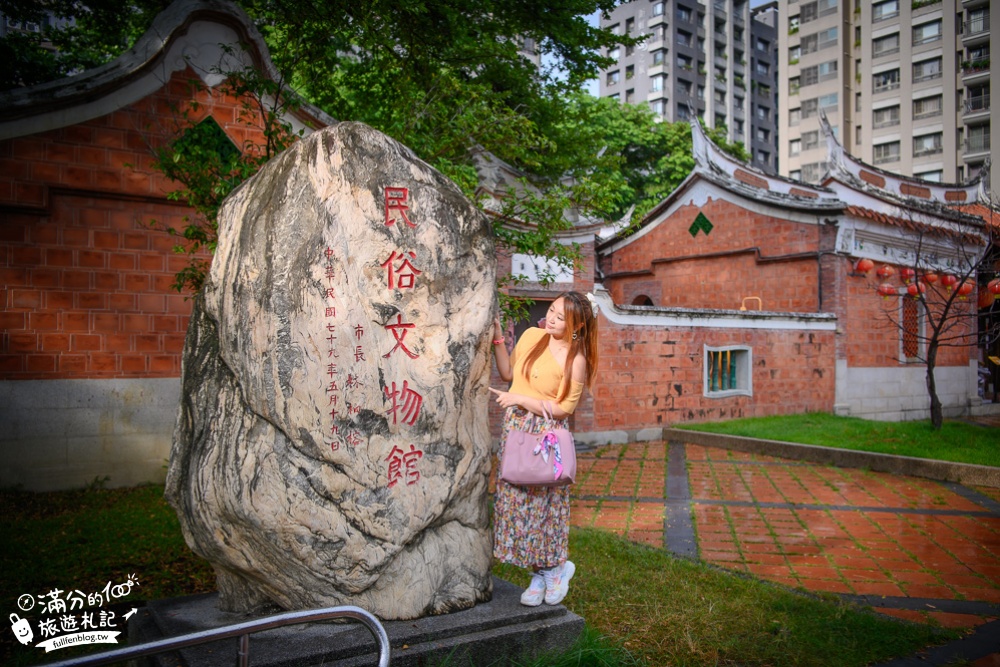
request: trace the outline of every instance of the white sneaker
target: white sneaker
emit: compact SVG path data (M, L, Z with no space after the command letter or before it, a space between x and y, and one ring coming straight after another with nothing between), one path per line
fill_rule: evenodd
M546 594L546 580L541 574L535 573L532 577L530 585L522 594L520 600L522 605L535 607L541 605L543 598Z
M575 572L575 566L571 561L567 560L562 565L543 571L545 586L545 592L544 601L550 605L557 605L563 600L568 592L569 582Z

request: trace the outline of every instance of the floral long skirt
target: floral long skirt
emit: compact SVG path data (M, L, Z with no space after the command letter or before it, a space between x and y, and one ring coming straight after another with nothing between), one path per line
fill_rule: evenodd
M554 567L567 560L570 517L570 499L569 486L537 487L522 487L511 485L497 478L494 506L494 557L503 562L526 568L547 568ZM566 420L549 420L539 416L532 417L531 413L515 407L506 410L501 436L499 457L501 461L508 431L512 429L538 433L556 427L567 428Z

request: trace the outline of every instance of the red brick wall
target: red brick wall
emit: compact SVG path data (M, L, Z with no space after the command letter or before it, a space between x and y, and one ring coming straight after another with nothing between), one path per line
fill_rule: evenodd
M747 296L760 296L764 310L791 312L817 312L819 308L818 270L816 254L823 231L820 227L764 216L723 200L712 200L700 209L693 206L683 207L649 233L602 259L601 268L607 277L605 283L617 303L631 304L637 295L649 296L655 304L675 307L739 309ZM700 211L709 219L714 229L707 235L700 230L693 238L688 230ZM747 309L757 309L756 301L747 300Z
M833 410L835 391L834 331L801 331L705 328L665 328L646 326L615 326L602 318L600 369L594 392L597 409L594 431L663 427L678 423L721 420L732 418ZM753 395L710 399L703 395L704 345L712 346L745 345L752 348Z
M844 352L850 367L890 367L904 365L900 361L900 329L888 316L899 322L899 301L910 296L884 298L877 294L875 289L880 281L872 270L868 276L856 275L847 275L843 281L846 306L849 316L849 326L844 327ZM937 359L937 366L967 366L971 360L976 358L976 346L940 348ZM975 305L974 294L967 300L957 302L958 307L971 314L964 329L960 326L952 330L951 335L964 331L970 331L975 322L972 315ZM900 287L899 267L895 267L897 274L885 282ZM848 272L853 267L846 258L841 268ZM928 291L929 298L933 299L932 292ZM931 334L929 328L925 332Z
M113 377L177 377L191 303L170 287L176 272L186 265L186 258L171 251L177 240L165 232L150 229L150 221L181 229L190 210L165 198L176 187L152 168L150 145L161 144L171 133L172 108L182 106L191 96L187 81L195 76L190 70L175 74L169 85L154 95L124 109L73 126L0 142L0 330L0 379L104 378ZM249 135L238 123L237 103L201 93L196 96L238 146Z

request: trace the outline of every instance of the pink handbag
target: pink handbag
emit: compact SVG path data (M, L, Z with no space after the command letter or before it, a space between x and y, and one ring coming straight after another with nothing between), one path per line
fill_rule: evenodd
M524 431L509 431L505 442L504 453L500 466L500 478L509 484L517 486L558 486L574 483L576 475L576 453L572 434L565 428L555 428L535 434ZM544 416L548 419L552 419L547 404L543 403Z

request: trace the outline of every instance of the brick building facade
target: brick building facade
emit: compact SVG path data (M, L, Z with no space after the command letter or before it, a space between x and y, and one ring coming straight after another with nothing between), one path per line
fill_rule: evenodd
M239 147L254 132L239 121L239 101L218 94L219 73L247 63L270 72L266 48L246 16L229 4L196 1L172 4L134 49L109 65L64 81L5 94L0 102L0 323L0 419L7 427L0 436L5 455L0 482L35 489L68 488L103 478L115 486L162 479L179 398L180 359L191 304L170 287L186 259L171 252L176 239L157 228L182 226L190 211L166 195L177 187L152 168L151 146L171 139L171 109L191 101L190 78L203 82L198 105ZM594 293L600 305L600 369L593 391L586 394L571 424L581 442L598 443L661 438L663 428L680 422L817 411L896 419L927 416L922 363L902 357L901 331L886 324L883 301L872 292L872 278L853 271L859 257L903 266L915 216L929 225L977 226L977 219L954 212L946 203L972 203L976 187L942 186L898 178L851 160L831 138L831 176L819 187L765 175L718 152L693 124L697 169L647 217L636 232L622 233L600 221L581 220L559 240L579 245L583 262L547 287L532 281L535 258L500 253L498 272L524 273L530 278L513 292L539 300L533 317L540 317L552 296L568 288ZM955 349L939 358L939 384L949 412L968 411L975 402L975 349ZM307 105L287 119L304 132L334 121ZM234 55L219 48L221 43L246 45Z

